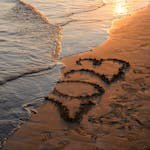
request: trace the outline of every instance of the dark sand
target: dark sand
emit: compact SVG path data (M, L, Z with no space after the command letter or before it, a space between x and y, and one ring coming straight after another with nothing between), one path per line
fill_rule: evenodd
M13 135L9 138L4 147L5 150L52 150L56 149L73 150L99 150L146 150L150 149L150 135L149 131L150 125L150 108L150 75L149 77L150 69L150 7L147 7L129 16L114 22L111 29L109 38L101 45L93 50L66 58L62 60L65 66L62 70L62 78L60 82L56 84L53 92L46 98L47 104L42 106L38 109L38 113L33 115L31 121L25 124Z

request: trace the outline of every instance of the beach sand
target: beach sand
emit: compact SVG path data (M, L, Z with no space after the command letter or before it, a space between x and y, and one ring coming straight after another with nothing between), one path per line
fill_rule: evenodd
M87 52L71 56L63 59L62 61L65 66L62 70L62 78L56 85L53 91L46 98L47 103L39 108L37 114L32 115L31 121L26 123L11 136L9 138L5 144L3 149L8 150L52 150L56 149L73 150L99 150L146 150L150 149L149 133L150 123L149 97L150 93L150 80L149 76L150 70L150 63L149 59L150 51L150 7L146 7L131 15L115 21L110 30L109 38L101 45Z

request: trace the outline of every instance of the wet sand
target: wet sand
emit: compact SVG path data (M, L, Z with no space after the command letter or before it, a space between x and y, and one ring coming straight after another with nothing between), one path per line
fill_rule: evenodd
M149 79L150 67L149 57L150 51L150 7L146 7L131 15L123 18L114 22L110 31L110 36L102 45L87 52L71 56L63 59L62 61L65 66L62 70L62 77L53 90L45 99L47 103L39 108L37 114L32 115L31 121L25 124L8 139L3 149L8 150L39 150L50 150L59 149L74 150L78 149L85 150L94 150L98 149L102 150L131 150L135 149L140 150L146 150L150 149L149 134L150 122L149 117L150 113L149 109L150 105L149 101L150 89L150 77Z

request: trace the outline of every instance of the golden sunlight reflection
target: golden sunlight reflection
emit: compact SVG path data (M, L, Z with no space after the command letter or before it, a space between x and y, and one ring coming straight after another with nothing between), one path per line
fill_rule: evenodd
M118 17L118 16L127 15L128 11L127 6L127 0L116 0L115 2L114 15Z

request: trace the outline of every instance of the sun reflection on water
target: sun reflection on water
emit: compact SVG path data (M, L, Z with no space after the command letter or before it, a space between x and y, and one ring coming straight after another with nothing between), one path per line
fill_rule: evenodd
M127 15L128 13L127 4L127 0L116 0L115 2L114 15L115 16L117 17Z

